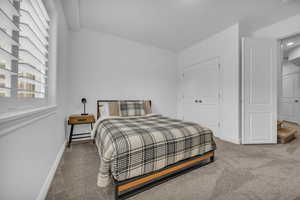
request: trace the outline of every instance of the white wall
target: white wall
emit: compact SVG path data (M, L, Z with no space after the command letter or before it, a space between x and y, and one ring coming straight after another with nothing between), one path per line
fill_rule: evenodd
M297 47L293 49L289 52L289 60L293 60L298 59L300 58L300 47Z
M295 64L290 61L284 60L282 67L282 75L285 75L293 73L298 72L300 71L300 66L295 65Z
M65 106L64 102L66 89L65 84L66 76L65 69L66 65L67 41L67 36L68 32L62 11L60 3L56 3L58 12L59 10L58 46L57 75L58 75L57 80L58 87L57 100L58 107L54 113L27 125L0 136L0 200L33 200L39 197L43 198L46 193L42 189L48 176L50 171L65 140L65 127L64 123L65 117ZM24 121L28 121L32 119L32 116L21 120Z
M221 67L222 71L222 81L223 97L222 112L221 137L222 139L236 143L239 143L239 73L239 26L240 25L236 24L219 33L214 35L207 39L203 41L198 43L191 47L184 50L179 53L179 67L178 82L179 80L179 75L182 71L184 67L209 59L216 57L220 58ZM180 94L178 96L178 117L181 118L182 116L181 101ZM181 93L179 86L179 94Z
M267 26L252 33L253 36L258 37L264 37L269 38L282 39L286 37L291 36L295 34L299 34L300 32L300 15L296 15L285 20L280 21L269 26Z
M176 116L176 94L177 90L176 77L176 54L169 51L146 45L110 35L83 29L78 32L72 32L70 35L70 41L69 54L70 66L68 86L68 97L69 113L82 113L81 97L87 97L87 112L96 114L96 101L108 99L149 99L153 101L153 106L154 112L163 114L169 116Z

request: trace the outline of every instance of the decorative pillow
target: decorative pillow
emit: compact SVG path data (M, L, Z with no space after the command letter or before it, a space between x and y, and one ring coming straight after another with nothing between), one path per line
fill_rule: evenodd
M109 115L112 116L120 116L119 107L119 102L111 102L113 103L109 103Z
M143 101L130 102L128 101L121 101L120 104L120 113L122 117L133 116L140 116L145 115L144 105Z

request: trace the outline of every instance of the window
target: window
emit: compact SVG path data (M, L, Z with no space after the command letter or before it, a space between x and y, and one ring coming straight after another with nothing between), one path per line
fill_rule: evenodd
M0 98L33 99L43 99L47 97L48 52L49 40L49 29L50 19L43 3L42 0L24 0L20 1L12 0L1 0L0 21Z

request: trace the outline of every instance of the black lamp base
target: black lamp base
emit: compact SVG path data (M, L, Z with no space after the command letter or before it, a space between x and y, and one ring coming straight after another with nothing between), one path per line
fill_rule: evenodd
M88 113L81 113L81 115L88 115Z

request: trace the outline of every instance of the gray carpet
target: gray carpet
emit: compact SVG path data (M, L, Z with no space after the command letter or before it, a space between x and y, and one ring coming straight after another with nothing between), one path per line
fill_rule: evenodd
M218 149L216 153L216 161L213 163L171 180L129 199L132 200L166 200L170 199L175 200L300 200L300 127L294 126L298 128L298 138L289 144L271 145L236 145L222 141L216 140ZM66 149L47 196L47 200L113 200L113 185L103 189L96 186L96 180L99 161L96 147L91 143L84 143L82 144L74 144L70 149Z

